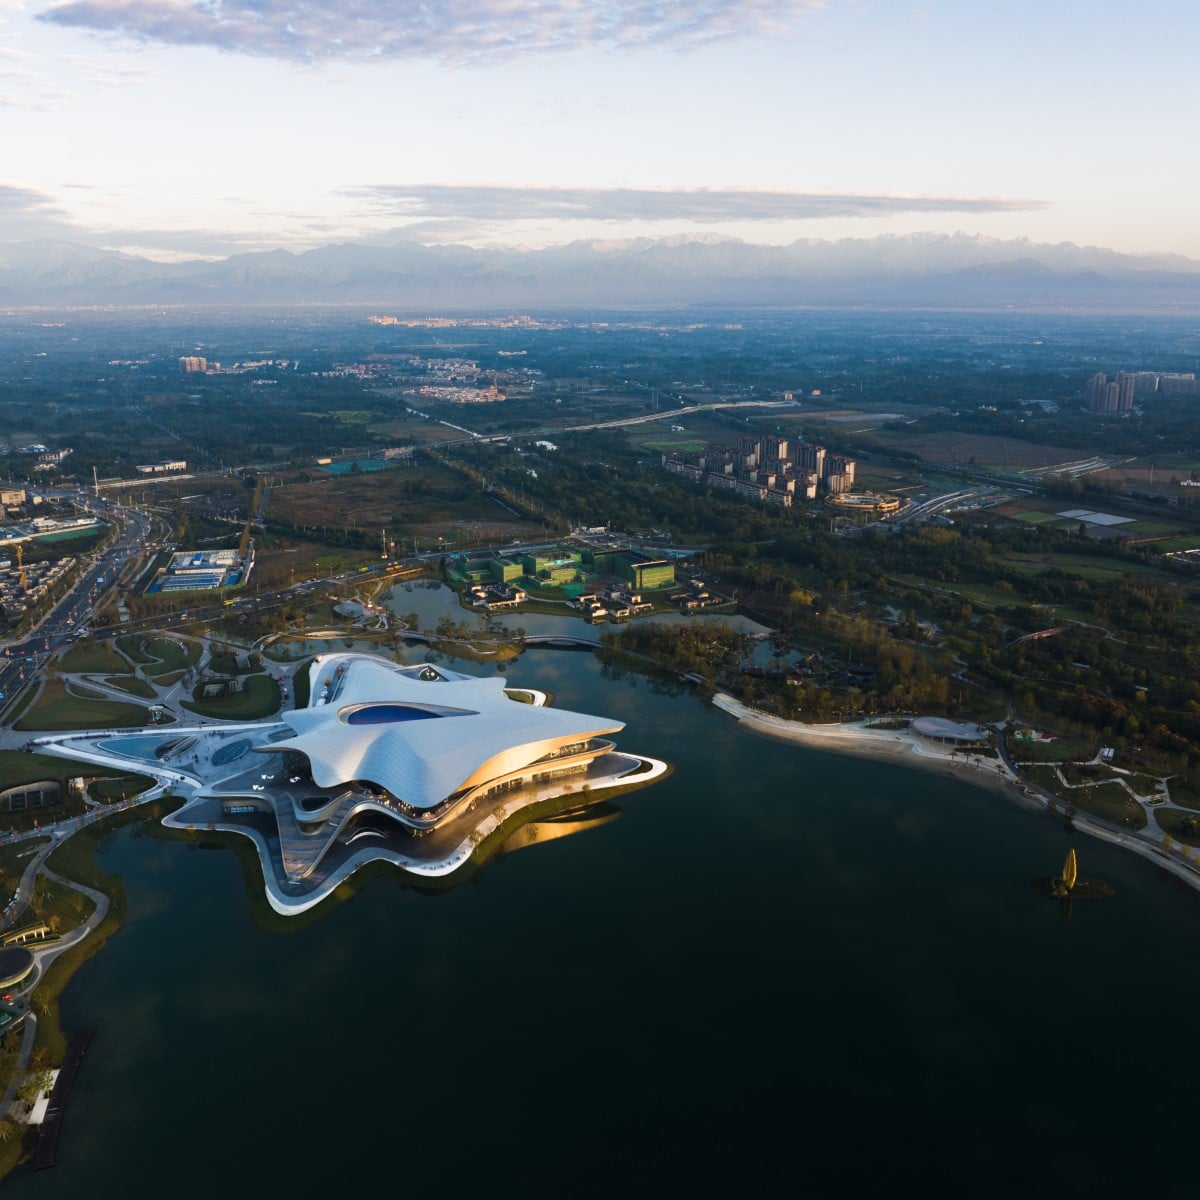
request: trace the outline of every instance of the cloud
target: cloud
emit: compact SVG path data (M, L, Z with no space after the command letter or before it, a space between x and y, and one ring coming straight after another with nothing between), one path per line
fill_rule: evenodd
M0 183L0 238L6 241L53 238L76 238L81 232L69 219L53 198L45 193L19 185Z
M751 190L519 187L431 185L377 185L348 190L348 194L367 200L376 213L385 213L393 219L476 221L545 220L564 221L688 221L706 223L788 221L830 218L884 217L902 213L985 213L1038 210L1047 207L1045 202L1029 199L986 197L927 196Z
M206 46L232 52L291 61L428 59L456 63L503 60L533 53L591 48L622 50L659 46L686 48L737 37L780 34L807 14L824 8L827 0L431 0L343 0L335 5L326 0L66 0L41 11L38 20L151 42L183 46Z

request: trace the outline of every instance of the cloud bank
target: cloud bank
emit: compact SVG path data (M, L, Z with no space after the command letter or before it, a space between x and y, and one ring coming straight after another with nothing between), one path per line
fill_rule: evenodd
M1017 198L926 196L750 190L522 187L430 185L377 185L349 190L347 194L369 200L376 209L396 219L502 221L522 220L589 221L686 221L709 223L781 221L855 217L884 217L900 213L933 212L987 213L1036 210L1048 207L1043 201Z
M30 239L60 238L78 236L80 231L70 220L53 198L42 192L20 185L0 183L0 240L11 241Z
M591 48L625 50L659 46L687 48L730 38L782 32L804 15L825 7L825 0L431 0L273 0L65 0L39 13L39 20L142 40L181 46L205 46L238 53L304 63L327 60L426 59L455 63L500 60L533 53Z

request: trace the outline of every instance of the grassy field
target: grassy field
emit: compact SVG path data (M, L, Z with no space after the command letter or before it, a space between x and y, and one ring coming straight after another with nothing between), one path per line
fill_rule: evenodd
M1056 794L1062 786L1053 766L1041 764L1024 767L1023 771L1031 783L1049 792Z
M12 813L0 811L0 829L26 830L34 828L34 822L43 823L80 815L84 810L83 800L66 794L67 779L81 775L109 777L135 781L139 791L151 785L153 781L143 776L120 775L88 763L60 757L20 751L0 751L0 790L48 780L57 781L63 790L63 800L46 808L39 808Z
M250 720L264 718L278 711L281 701L281 693L278 685L270 675L256 675L244 678L245 690L240 694L228 695L215 699L199 699L196 695L191 702L183 701L184 707L200 715L229 720Z
M1047 445L994 435L962 433L947 431L930 432L887 429L878 435L888 446L917 454L927 462L985 466L1014 470L1035 467L1045 467L1082 458L1079 449Z
M1011 514L1017 519L1028 523L1039 524L1065 520L1056 514L1044 512L1039 510L1024 510L1015 512Z
M1065 762L1061 765L1059 769L1064 779L1071 785L1090 784L1110 781L1116 777L1110 768L1102 764Z
M100 690L80 683L76 681L69 681L66 685L69 694L73 696L86 699L101 700L106 698L105 693Z
M1200 535L1186 534L1176 537L1168 538L1156 544L1156 548L1164 552L1181 551L1200 549Z
M124 635L116 639L116 647L133 662L140 665L155 661L152 657L146 654L142 648L143 640L140 636Z
M1200 812L1200 794L1180 782L1173 779L1168 783L1170 798L1172 802L1182 807Z
M1120 784L1114 782L1068 790L1064 801L1080 810L1129 828L1139 830L1145 827L1147 823L1145 812Z
M136 676L126 675L105 677L104 682L111 686L140 698L152 700L156 695L154 688L145 681Z
M0 845L0 894L6 903L15 889L16 882L27 865L33 851L37 848L45 845L49 838L39 837L25 840L14 844Z
M190 643L186 645L171 638L159 637L147 641L143 644L145 652L153 658L146 668L147 673L152 676L182 670L198 661L200 651L197 645Z
M310 686L308 666L308 661L298 667L292 677L293 689L293 706L298 709L307 707L310 697Z
M1129 575L1135 575L1159 579L1165 582L1173 581L1176 577L1149 564L1105 557L1100 555L1009 554L1004 561L1016 573L1033 576L1054 569L1082 578L1104 580Z
M108 675L123 674L129 671L130 665L109 640L85 641L71 647L63 654L60 664L60 668L63 672Z
M1168 523L1138 520L1125 524L1121 528L1126 531L1141 534L1150 535L1163 534L1161 535L1176 534L1181 533L1181 525L1174 523Z
M62 780L85 773L90 775L100 773L94 765L56 756L16 750L2 750L0 754L0 790L48 779Z
M1174 838L1177 842L1194 847L1200 846L1200 818L1171 809L1157 809L1154 814L1156 824L1167 834Z
M243 669L237 666L237 654L228 648L221 648L211 647L211 654L209 668L214 674L229 676L249 675L262 670L262 665L257 654L252 656L251 663L258 663Z
M142 793L154 785L155 781L150 777L138 775L120 775L97 780L90 784L88 790L91 798L102 803L113 803Z
M701 438L684 433L678 434L669 434L636 442L641 448L660 453L676 451L683 452L697 452L703 449L707 443Z
M28 710L13 727L25 731L54 731L95 728L124 728L145 725L149 718L149 710L143 706L115 701L85 700L70 695L59 681L48 681L32 708Z
M495 509L478 484L439 463L425 461L400 469L363 474L332 475L318 482L297 482L273 489L269 515L296 525L375 530L480 516L493 517Z
M1088 760L1094 756L1100 745L1099 734L1094 738L1058 738L1052 741L1027 741L1009 738L1009 747L1013 760L1021 764Z

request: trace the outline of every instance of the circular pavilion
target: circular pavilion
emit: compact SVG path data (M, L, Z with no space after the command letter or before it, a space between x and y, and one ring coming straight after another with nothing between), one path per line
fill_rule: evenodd
M0 989L10 988L22 982L32 971L34 964L34 955L23 946L10 946L0 949Z

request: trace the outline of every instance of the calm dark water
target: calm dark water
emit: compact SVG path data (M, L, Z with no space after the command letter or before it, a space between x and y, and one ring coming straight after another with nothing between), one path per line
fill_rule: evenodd
M1190 1028L1200 974L1193 951L1200 903L1145 864L950 778L806 750L749 734L693 697L655 695L645 681L606 680L590 655L540 651L511 666L510 680L553 690L558 704L626 719L621 743L674 761L671 779L618 800L625 816L591 832L507 855L449 894L422 895L395 877L377 878L307 928L276 935L254 927L234 856L117 833L103 854L104 867L125 876L131 906L125 928L77 975L64 1000L65 1024L98 1029L69 1108L57 1168L8 1180L12 1197L325 1196L363 1188L422 1194L888 1194L917 1183L933 1194L1043 1194L1066 1185L1100 1194L1194 1195L1192 1098L1200 1055ZM1069 921L1030 882L1055 870L1073 843L1084 873L1113 882L1117 897L1076 907Z

